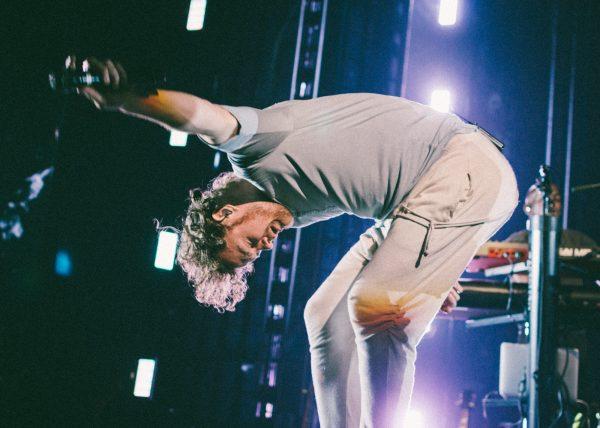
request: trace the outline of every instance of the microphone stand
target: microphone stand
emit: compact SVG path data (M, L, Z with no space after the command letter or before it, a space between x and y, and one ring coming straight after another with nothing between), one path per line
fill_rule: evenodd
M529 322L529 366L527 383L528 387L528 428L546 428L550 426L556 412L555 402L557 389L555 380L556 354L556 312L558 273L558 245L561 231L559 217L551 216L551 181L547 166L541 165L537 185L543 196L543 210L541 214L535 212L528 221L530 253L530 262L528 312Z

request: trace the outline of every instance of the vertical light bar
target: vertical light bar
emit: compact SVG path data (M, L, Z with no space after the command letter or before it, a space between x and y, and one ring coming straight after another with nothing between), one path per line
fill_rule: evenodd
M198 31L203 29L204 23L207 0L191 0L189 10L187 23L185 28L189 31Z
M455 24L457 19L458 0L440 0L440 5L439 9L438 22L441 26L450 26Z
M562 226L563 230L568 228L569 210L571 187L570 183L571 179L572 154L573 136L573 129L575 101L575 91L577 44L576 33L573 33L571 37L571 61L569 85L569 94L567 127L566 148L563 195L563 209L562 216L563 222Z
M167 231L161 231L159 235L156 254L154 264L156 268L167 270L171 270L173 269L178 240L178 235L175 233Z
M182 147L186 146L187 142L188 134L184 132L175 130L174 130L170 132L170 137L169 144L172 146L178 147Z
M450 91L443 89L439 90L435 90L432 92L430 105L435 109L441 112L450 112L451 102Z
M554 114L555 91L556 81L557 45L557 32L558 0L553 0L552 25L551 54L549 84L548 109L546 131L546 141L545 164L551 167L552 153L553 132Z
M137 369L133 394L137 397L151 398L156 364L155 359L147 359L139 358Z

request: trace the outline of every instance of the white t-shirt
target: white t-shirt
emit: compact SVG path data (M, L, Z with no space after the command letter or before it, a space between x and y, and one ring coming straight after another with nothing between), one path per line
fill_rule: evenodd
M226 152L236 174L248 180L290 210L295 220L294 227L300 227L344 213L350 213L364 218L385 219L407 195L419 179L440 156L445 145L456 134L473 132L476 127L466 124L455 115L440 113L427 106L398 97L362 93L330 96L308 100L296 100L279 103L262 110L246 107L226 107L240 122L240 133L217 148Z

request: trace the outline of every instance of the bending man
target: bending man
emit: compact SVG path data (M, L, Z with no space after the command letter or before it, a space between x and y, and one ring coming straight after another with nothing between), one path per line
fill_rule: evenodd
M476 251L512 214L518 198L513 170L494 144L479 130L456 117L398 97L369 94L347 94L302 101L286 101L262 110L246 107L219 106L189 94L159 90L157 96L139 97L127 90L125 71L117 64L89 59L86 66L104 78L105 88L84 88L81 92L101 108L116 110L199 136L208 145L227 154L235 173L219 176L206 192L193 192L181 236L178 259L194 288L199 301L222 310L232 310L244 296L249 266L284 228L304 226L345 213L378 220L365 232L306 304L305 317L311 350L312 372L320 420L323 427L367 426L378 427L398 426L408 409L413 382L416 347L441 306L449 311L459 297L453 286ZM351 386L360 384L360 398Z

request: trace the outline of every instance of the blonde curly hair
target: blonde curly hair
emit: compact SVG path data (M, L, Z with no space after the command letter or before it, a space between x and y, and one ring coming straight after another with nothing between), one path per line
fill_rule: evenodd
M196 189L190 190L189 206L180 232L179 246L177 254L177 261L187 276L189 283L193 286L195 297L201 304L214 307L218 312L234 311L236 306L245 296L247 289L247 277L253 270L253 264L235 268L228 266L220 261L219 254L226 246L225 239L226 227L213 219L212 214L227 203L231 203L234 198L232 194L235 183L244 180L229 171L214 178L206 190Z

